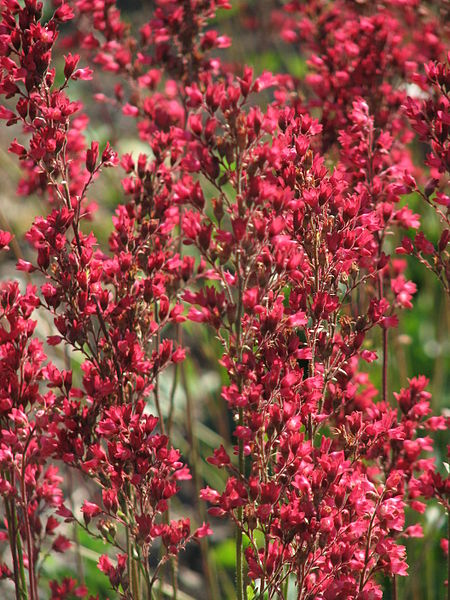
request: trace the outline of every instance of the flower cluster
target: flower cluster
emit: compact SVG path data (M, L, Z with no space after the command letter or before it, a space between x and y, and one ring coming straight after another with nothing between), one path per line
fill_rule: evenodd
M420 140L428 145L431 151L427 156L426 164L430 167L430 178L422 191L414 180L409 181L410 187L419 194L425 202L431 206L438 215L442 228L437 245L430 241L421 230L412 241L408 238L404 238L398 252L402 254L415 254L420 262L436 274L447 293L450 293L450 258L447 248L450 237L450 221L449 217L450 199L448 192L448 179L450 172L450 147L449 143L450 103L449 91L450 87L450 79L449 56L446 62L429 62L425 68L425 76L416 75L416 80L431 96L426 100L408 97L405 103L405 112Z
M37 598L37 564L41 553L50 551L63 552L71 545L66 536L57 533L60 523L55 516L63 504L62 479L57 468L48 460L52 457L51 442L48 431L57 399L52 391L40 392L40 384L47 379L46 357L42 345L35 336L36 323L31 317L39 302L35 289L29 287L24 294L20 293L17 282L6 282L0 287L0 374L1 388L0 411L1 440L0 447L0 492L4 505L7 529L2 535L3 540L8 539L11 551L12 572L6 565L2 564L2 575L14 579L19 594L25 594L28 588ZM27 583L24 568L26 563L29 576Z
M311 72L305 80L315 95L309 102L310 106L319 108L324 129L323 142L326 147L336 141L339 130L346 129L351 122L350 109L355 98L361 97L365 99L374 118L376 127L393 129L399 137L404 133L400 111L401 106L406 96L405 89L397 83L407 80L417 67L418 62L437 58L446 48L438 34L440 27L439 17L426 7L420 11L414 2L380 2L373 12L368 2L362 2L357 4L343 0L332 4L319 0L311 3L289 2L284 12L274 12L273 21L285 42L299 44L308 51L308 62Z
M396 214L391 205L396 199L389 177L383 178L384 154L364 144L364 133L373 138L372 122L363 105L353 109L361 118L343 155L344 164L330 176L311 145L321 129L317 122L292 110L245 110L247 87L233 85L219 96L218 107L205 106L189 120L195 139L190 146L192 156L214 155L220 168L213 172L199 159L200 172L218 189L219 197L213 200L214 218L194 209L185 213L182 229L213 270L221 291L211 287L185 293L184 300L193 305L187 317L213 327L226 348L222 361L230 376L230 384L223 389L223 397L236 416L237 468L222 445L208 461L231 472L223 493L205 487L201 497L212 504L211 515L231 517L250 542L246 552L250 577L259 581L258 591L282 594L283 584L293 575L305 598L313 598L320 591L324 598L381 597L373 576L379 569L390 575L405 575L404 548L394 543L403 528L409 480L417 464L397 469L397 460L408 443L415 444L419 452L430 449L429 440L416 441L416 426L404 433L387 402L375 404L369 392L357 397L354 376L358 357L371 363L377 356L363 347L365 336L376 325L385 331L397 324L396 308L408 308L416 286L402 275L405 264L394 263L398 276L392 279L392 305L384 295L382 284L389 261L380 249L383 232ZM352 292L368 280L374 283L360 314L348 310ZM321 433L327 423L341 433L331 440ZM360 171L373 173L373 180L354 183ZM233 197L219 186L224 177L234 190ZM215 124L209 128L196 126L204 117ZM420 468L433 471L433 464L425 461ZM258 90L258 79L248 89ZM355 162L359 168L350 179ZM366 152L366 161L356 160ZM397 439L396 451L390 446Z
M70 80L90 79L90 69L76 69L80 56L65 56L64 83L56 86L51 57L59 22L73 18L73 11L64 3L44 25L41 5L31 2L23 8L7 3L3 10L5 33L3 42L8 56L2 64L2 92L8 99L19 97L15 109L1 109L10 126L20 120L29 139L20 144L15 140L9 149L23 160L28 181L38 181L50 200L51 211L46 217L37 217L26 237L37 254L34 263L19 259L18 269L30 274L41 274L40 298L34 297L34 306L40 306L53 316L56 333L46 339L51 347L62 343L83 356L81 388L73 387L70 365L63 372L48 364L44 376L54 393L45 400L45 416L39 417L49 437L36 439L35 427L18 417L19 426L25 428L19 439L33 456L40 444L44 449L28 485L39 494L38 478L48 479L53 486L60 482L52 467L40 473L47 460L56 459L92 478L103 492L103 508L89 502L83 508L86 529L92 516L106 516L97 522L100 536L121 548L123 542L112 533L117 524L126 529L130 556L144 556L144 575L150 594L159 570L150 576L148 569L149 542L160 537L167 549L160 566L191 538L189 520L169 521L163 515L168 514L168 501L178 490L177 481L191 477L179 459L179 453L170 447L159 402L158 375L163 369L184 359L184 350L165 334L167 328L182 321L182 308L176 298L180 280L191 277L190 263L179 259L177 239L169 235L179 218L169 207L170 179L164 180L165 156L162 149L160 162L146 170L144 156L140 157L136 176L128 178L131 201L118 208L110 241L111 255L101 252L93 235L82 232L81 224L91 213L86 194L102 169L118 165L118 157L108 143L101 153L96 140L86 149L79 132L87 121L78 115L82 104L70 101L64 92ZM140 575L134 566L110 579L114 588L120 585L127 598L136 598ZM61 492L51 503L68 522L76 518L62 503ZM32 598L39 597L32 558L28 560L30 576L29 592ZM37 355L31 362L38 368L44 359L40 344L34 339L30 349ZM158 418L144 414L145 399L152 393ZM17 535L16 515L7 511L8 522ZM24 484L26 456L24 450L23 469L14 479ZM16 406L5 405L5 412L23 410L21 397ZM29 548L28 555L37 561L40 546ZM9 441L10 461L20 451ZM32 322L22 318L29 337L33 332ZM55 549L66 549L63 536L55 541ZM197 540L208 531L207 525L195 533ZM4 231L2 245L6 247L11 238ZM4 383L5 404L12 393ZM21 339L12 322L11 337ZM24 368L23 361L17 357L15 369ZM104 559L99 566L110 576ZM130 175L136 167L126 160ZM27 527L25 540L33 542ZM162 435L152 433L158 425ZM73 592L69 584L65 595ZM169 139L160 143L168 147ZM39 369L39 380L45 379Z
M290 583L301 600L382 599L381 573L393 581L408 574L404 538L423 536L419 523L405 526L406 508L421 513L432 498L449 510L449 484L434 464L432 432L448 428L445 417L431 414L426 377L414 376L398 394L389 390L389 331L397 326L403 310L412 310L416 284L406 278L407 261L391 256L387 240L401 228L419 230L413 242L406 236L396 253L415 254L448 284L448 198L441 174L448 170L448 64L429 63L425 76L417 73L419 60L439 60L445 47L433 31L439 16L413 2L380 3L374 12L363 2L290 2L272 18L286 42L305 44L311 72L304 82L223 62L217 56L232 43L209 25L218 10L232 8L226 0L157 0L152 14L136 36L112 0L57 2L50 18L37 0L1 0L0 118L19 131L8 149L19 158L23 173L19 194L44 196L49 214L37 216L25 237L32 259L19 258L17 269L39 285L21 293L16 281L0 287L0 488L11 560L0 564L1 576L13 580L17 598L39 599L39 559L48 552L69 549L66 522L107 543L111 552L101 555L98 565L119 597L136 600L162 590L166 563L171 563L173 599L177 597L177 556L190 542L199 541L205 559L204 537L212 533L207 522L192 532L189 517L170 519L170 505L190 471L173 442L174 396L187 351L182 332L192 326L212 331L222 346L219 362L229 375L221 395L234 421L234 448L225 439L206 461L226 473L222 487L202 486L194 459L191 465L197 490L213 518L226 518L236 529L236 598L244 600L249 585L254 597L286 600ZM94 94L105 110L118 108L146 152L118 154L109 143L86 142L88 120L80 101L71 101L67 89L95 76L85 63L95 65L107 80L116 77L113 94ZM104 248L87 225L95 217L94 184L106 168L123 168L121 199L114 211L108 247ZM414 190L434 206L446 224L436 250L420 229L420 216L400 200ZM80 507L69 507L56 464L61 471L73 470L92 493ZM47 361L32 312L53 319L48 353L64 348L65 365ZM50 582L51 598L87 597L91 591L73 578ZM408 119L432 152L424 167L414 166ZM379 361L373 343L380 336L381 391L373 386L363 364ZM429 93L427 100L408 98L406 85L413 80ZM174 375L167 406L159 386L163 372ZM58 43L81 54L66 53L60 74L55 68ZM8 252L14 241L10 232L0 231L0 248ZM427 165L433 178L422 193L418 186ZM71 21L68 36L58 41L62 24ZM81 361L81 374L76 372L71 357Z

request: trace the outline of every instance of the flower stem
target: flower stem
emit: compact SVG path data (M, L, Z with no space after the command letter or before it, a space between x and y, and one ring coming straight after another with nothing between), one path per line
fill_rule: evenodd
M287 600L288 596L289 588L289 574L286 578L286 581L285 581L283 593L286 600Z
M132 541L128 526L126 526L126 538L128 561L128 575L131 589L133 597L133 600L140 600L139 579L139 575L135 559L134 560L133 554Z
M447 600L450 600L450 550L447 555ZM450 508L447 512L448 520L448 539L450 542Z
M392 578L392 596L393 600L398 600L398 589L396 575L394 574Z
M388 397L388 330L385 328L383 328L383 360L382 383L382 394L383 402L386 402Z
M19 564L20 579L21 585L21 595L24 600L28 600L28 592L26 584L25 570L23 558L22 542L21 540L19 531L17 530L16 538L17 542L17 552ZM17 525L17 517L15 517L16 521L16 527Z
M238 507L238 523L236 533L236 581L238 600L246 600L246 591L244 588L243 565L243 539L242 530L240 527L243 517L243 511L242 507ZM239 471L242 476L245 468L244 459L244 455L243 440L239 438L238 449L239 455L238 459L239 463ZM239 407L239 419L238 423L242 426L243 422L243 409Z
M382 398L383 402L387 402L388 396L388 329L384 327L382 329L382 351L383 355L382 372ZM380 301L383 297L384 292L383 287L383 273L380 271L378 279L378 296ZM380 242L379 253L381 258L382 246L382 239Z
M38 600L37 586L35 572L34 552L31 528L28 511L28 503L25 477L26 467L25 459L28 445L34 432L32 430L29 435L23 451L22 462L22 469L20 482L25 526L27 547L29 583L30 595L31 600Z
M243 572L243 540L242 529L240 528L243 518L243 510L241 505L237 511L237 515L238 521L236 533L236 578L237 596L238 600L247 600L247 596ZM235 324L236 338L236 354L240 360L242 351L241 346L241 324L243 309L243 284L240 269L240 257L238 252L237 258L236 271L238 275L238 288L237 311L237 316ZM238 461L239 473L241 477L245 477L245 461L243 440L239 437L238 444ZM239 426L243 426L244 422L244 417L243 408L239 406L238 419ZM242 383L238 375L238 388L241 392Z
M201 522L206 518L204 506L199 500L199 494L202 486L200 477L199 468L200 461L199 458L198 439L195 433L195 417L193 407L193 400L190 391L186 374L184 363L180 363L180 369L181 381L186 399L186 422L187 436L190 448L190 464L195 490L195 506L198 517ZM203 569L206 581L206 595L209 600L214 600L219 597L219 591L213 564L210 560L210 554L208 551L208 541L206 536L199 541L202 558Z
M28 596L23 559L22 547L17 525L17 518L14 503L10 502L5 499L5 510L8 527L8 532L14 572L15 592L16 600L27 600Z

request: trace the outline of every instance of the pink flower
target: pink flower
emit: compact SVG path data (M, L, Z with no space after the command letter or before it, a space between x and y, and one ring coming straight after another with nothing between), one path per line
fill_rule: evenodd
M11 241L13 237L11 233L9 232L0 230L0 250L5 249L5 250L9 250L9 244Z

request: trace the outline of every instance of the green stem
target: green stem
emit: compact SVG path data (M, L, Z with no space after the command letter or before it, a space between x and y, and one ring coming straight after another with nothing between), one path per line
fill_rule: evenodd
M128 556L127 563L129 580L133 597L133 600L140 600L139 575L136 562L133 556L132 540L130 534L128 527L126 525L126 533L127 555Z
M23 550L15 503L11 500L10 510L12 530L12 536L14 543L16 555L19 565L20 583L20 595L23 600L28 600L28 590L26 580L25 569L23 557ZM5 477L14 488L15 486L14 473L10 474L5 474ZM15 581L17 585L19 585L19 581Z
M169 569L172 586L172 600L177 600L178 590L177 560L176 557L171 556L169 559ZM163 516L163 520L166 525L170 525L170 500L168 500L167 509ZM162 575L159 580L159 587L158 594L161 599L165 595L163 590L164 568L162 571Z
M85 584L85 580L82 555L81 554L81 547L77 524L75 520L73 523L73 538L75 546L76 566L78 580L80 584ZM68 480L69 500L72 513L75 513L75 507L73 495L74 486L73 483L73 474L70 468L67 473ZM68 344L64 346L64 357L65 367L67 371L71 371L72 367Z
M394 574L392 578L392 596L393 600L398 600L398 589L396 575Z
M139 582L140 584L139 572L138 565L135 559L132 556L132 570L133 582L132 589L134 589L133 595L133 599L136 600L140 600L141 596L140 591L140 587Z
M369 560L371 539L374 522L378 508L382 501L384 496L384 490L375 504L374 510L371 517L368 529L366 545L365 551L364 566L360 576L360 580L359 591L361 593L364 587L367 582L365 578L366 573L368 566Z
M172 585L172 600L177 600L178 592L177 568L177 559L176 557L172 557L170 562L170 566Z
M17 552L19 563L20 576L21 584L21 593L23 600L28 600L28 592L26 583L25 568L23 558L23 554L22 543L18 529L17 532ZM17 523L17 516L16 519L16 525Z
M244 600L243 579L243 540L242 531L239 526L237 526L236 535L236 583L238 598L238 600ZM238 509L238 520L241 521L243 513L241 506Z
M267 536L265 536L266 541L265 544L263 564L262 573L259 589L259 600L264 600L265 591L266 583L266 569L269 547L269 541ZM265 533L264 530L263 533Z
M18 563L15 540L15 532L13 528L12 521L10 513L8 501L5 499L4 501L6 518L7 524L11 555L12 557L14 574L15 590L16 600L20 600L19 581L19 572Z
M388 329L383 326L382 333L382 351L383 355L382 357L383 361L382 370L382 398L383 402L387 402L388 396ZM380 271L378 279L378 294L380 301L383 297L384 292L383 287L383 273ZM379 255L381 258L383 240L381 238L379 246Z
M237 512L238 521L236 535L236 576L237 596L238 600L247 600L247 594L244 580L243 557L243 536L241 526L243 519L243 509L240 505ZM236 353L240 354L242 306L242 284L240 274L239 275L239 290L238 305L236 327ZM238 446L238 463L240 476L245 477L245 461L243 440L239 437ZM243 427L244 419L243 408L240 406L238 414L238 424ZM239 379L238 384L239 389L241 389L241 383ZM238 265L238 274L239 272L239 263Z
M199 521L205 521L206 519L204 504L199 501L199 495L202 484L199 468L200 461L199 458L198 439L195 432L195 423L194 406L187 379L184 363L180 363L180 370L181 382L186 398L186 423L187 437L190 449L190 465L195 491L195 506ZM200 539L200 547L202 559L203 571L205 575L206 585L206 595L209 600L216 600L219 596L219 590L213 565L210 559L209 546L207 537Z
M236 534L236 581L238 597L238 600L247 600L247 596L244 579L243 558L243 537L242 530L240 526L243 520L243 508L238 506L238 522ZM244 453L243 440L239 438L238 449L239 473L244 477L245 469L245 458ZM243 424L243 409L239 407L239 413L238 424L242 426Z
M38 600L37 583L35 573L34 550L31 528L28 511L28 504L25 475L26 462L25 464L26 453L33 434L33 429L29 435L23 451L22 462L22 469L20 481L23 507L23 511L25 526L28 560L28 570L30 594L31 600Z
M247 594L244 580L243 555L243 536L241 527L243 519L243 510L240 506L238 509L238 522L236 536L236 580L238 600L247 600ZM240 363L242 357L241 338L241 326L243 311L243 283L241 271L240 256L240 248L238 248L236 259L236 270L238 281L237 313L235 322L236 340L236 355ZM238 445L238 462L240 477L245 478L245 461L243 440L239 438ZM237 188L237 194L241 195L241 168L239 154L236 158ZM244 417L243 408L240 406L238 414L238 424L243 427L244 421ZM241 392L242 383L238 374L238 387Z
M13 564L16 600L27 600L28 594L26 585L25 572L23 561L23 557L20 536L17 525L17 518L14 503L10 502L5 499L5 510L8 527L8 533Z
M383 369L382 378L383 402L386 402L388 397L388 330L384 327L382 332L383 336Z
M288 599L289 585L289 574L286 578L286 581L285 581L283 593L286 600Z
M447 558L447 600L450 600L450 553L449 551ZM447 512L448 520L448 540L450 540L450 508Z

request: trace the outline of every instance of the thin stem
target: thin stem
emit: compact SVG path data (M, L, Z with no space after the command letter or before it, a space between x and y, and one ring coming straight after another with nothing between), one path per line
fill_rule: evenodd
M28 593L23 556L22 540L21 539L15 503L12 499L10 509L12 528L12 534L17 552L17 557L19 565L21 596L24 600L28 600ZM15 480L14 471L10 474L6 473L5 477L14 488L15 486Z
M154 395L155 405L158 416L160 427L161 432L164 436L166 434L164 420L162 412L159 391L159 377L158 373L155 377L154 390L153 389ZM157 345L159 348L159 339Z
M177 362L174 367L174 372L172 386L169 401L169 410L167 422L167 434L169 439L171 439L173 420L174 415L175 395L178 383L179 373L179 365ZM179 226L177 249L180 258L182 254L182 213L180 209L178 228ZM175 329L177 342L180 348L182 345L182 330L179 322L177 323Z
M77 523L75 521L73 524L73 538L75 545L76 566L78 579L80 584L84 584L85 582L83 562L81 551L81 546L78 531ZM73 496L73 481L72 472L70 468L68 471L68 480L69 496L70 506L73 514L75 511L75 506Z
M178 362L174 366L174 370L173 377L172 386L169 399L169 412L167 422L167 436L171 439L172 430L174 414L175 395L178 382L179 366Z
M178 380L178 363L175 367L169 403L169 412L167 426L167 434L170 440L172 427L174 407L174 401ZM178 590L178 576L177 572L178 568L178 562L176 557L170 557L170 574L172 585L172 600L177 600ZM157 374L155 388L157 392L155 395L155 401L162 425L162 432L164 427L163 419L160 413L159 400L159 394L157 389L158 381L158 376ZM167 510L164 516L164 522L169 524L170 520L170 500L168 500ZM158 596L162 598L163 590L163 577L160 577L159 584ZM177 337L180 343L181 332L177 323L178 333ZM158 346L159 344L159 337L158 339Z
M238 597L238 600L244 600L246 593L245 595L243 576L243 537L242 530L240 526L243 518L243 510L240 505L237 512L238 523L236 531L236 581ZM239 472L242 476L244 473L244 463L243 440L239 439L238 449L239 455ZM239 407L239 425L242 426L243 422L243 409Z
M383 328L383 350L382 385L382 394L383 402L387 402L388 394L388 330L385 328Z
M450 552L448 552L447 559L447 600L450 600ZM450 510L447 511L448 521L448 538L446 539L450 540Z
M172 600L177 600L178 594L178 587L177 570L178 564L177 557L172 557L170 562L170 566L172 585Z
M382 368L382 398L383 402L387 402L388 396L388 329L385 327L383 327L382 332L382 353L383 357ZM379 300L383 299L383 274L380 270L378 280L378 292ZM379 255L381 257L383 240L380 238L379 247Z
M15 508L14 511L15 525L16 533L17 551L19 563L19 567L21 586L21 593L24 600L28 600L28 592L26 584L25 568L24 564L23 555L22 542L19 531L17 525L17 517L15 514Z
M132 518L130 516L130 508L127 504L125 521L124 523L126 535L127 565L128 574L133 600L140 600L141 596L140 589L140 583L138 563L137 562L133 555L133 539L130 532L130 526L132 522ZM127 490L127 497L130 503L135 507L135 498L130 483Z
M78 579L80 584L84 584L85 581L82 556L81 551L80 539L79 539L77 523L73 522L73 537L75 545L76 565ZM69 499L71 508L73 514L75 511L75 507L73 495L74 486L73 485L73 476L72 471L70 468L67 473L68 479ZM72 369L71 360L67 344L64 349L64 361L66 370L71 371Z
M198 470L199 460L198 441L195 432L194 425L195 421L193 411L193 402L187 380L184 363L180 363L180 371L181 381L186 398L186 420L187 436L191 453L190 460L190 464L195 490L195 507L200 521L205 520L204 504L199 502L199 494L201 487L200 475ZM206 537L200 540L200 549L202 558L203 570L205 575L208 600L214 600L219 597L219 591L213 567L210 561L210 555L208 549L209 544Z
M169 565L169 569L172 587L172 600L177 600L178 590L178 577L177 573L178 567L177 558L173 556L168 556ZM164 573L165 569L162 568L158 586L158 598L161 599L164 597ZM163 516L163 521L166 525L170 525L170 498L167 502L167 509ZM161 549L161 558L164 559L164 551L162 546ZM167 560L163 563L166 564Z
M259 598L262 600L264 599L264 594L266 582L265 583L266 569L267 561L269 546L269 541L267 537L266 538L266 542L265 544L264 555L262 573L260 584L260 588L259 590L260 594Z
M127 525L125 525L126 531L127 558L127 564L129 580L131 585L131 589L133 596L133 600L139 600L140 596L139 589L139 580L135 562L133 555L132 541L129 530Z
M384 491L378 499L371 517L370 521L367 535L367 539L365 551L364 566L360 578L359 592L362 592L364 587L367 582L365 578L366 573L368 566L370 556L370 549L371 539L373 527L374 522L378 508L384 496Z
M392 578L392 596L393 600L398 600L398 589L396 575L394 574Z
M287 600L288 596L289 586L289 575L288 575L285 582L284 587L283 593L285 598Z
M140 589L140 582L138 565L136 560L135 560L132 555L132 589L134 589L133 595L133 599L136 600L140 600L141 596Z
M28 502L25 478L26 464L26 455L29 444L33 436L34 429L32 429L25 444L22 457L21 468L21 475L20 482L24 516L26 536L28 559L28 568L29 578L30 594L31 600L38 600L37 586L34 567L34 554L31 528L28 511Z
M238 521L236 533L236 581L238 600L246 600L247 596L245 586L243 572L243 536L241 526L243 518L243 509L241 505L237 511L237 517ZM238 258L238 305L236 327L236 353L240 351L241 326L242 312L242 282L239 270L239 256ZM245 475L245 461L243 440L239 437L238 444L238 461L239 473L243 478ZM243 408L239 406L238 419L238 425L243 427L244 419ZM238 384L239 389L242 387L239 379Z
M243 550L243 534L241 529L243 518L243 508L239 505L237 513L237 517L238 521L236 533L236 580L238 600L247 600L247 593L244 579ZM240 363L242 358L241 337L241 327L243 312L243 291L244 284L241 271L241 249L238 244L236 259L236 270L238 285L237 310L235 323L236 339L236 355ZM245 464L244 445L243 440L239 437L238 444L238 459L239 473L242 478L245 477ZM238 151L236 153L236 186L237 196L240 197L242 192L241 179L241 157ZM239 426L243 426L244 422L244 415L243 408L239 406L238 419ZM238 375L238 387L240 392L242 384L240 375ZM239 205L239 214L242 209Z
M10 547L13 564L16 600L21 600L21 596L19 576L19 568L17 555L16 542L16 530L14 521L16 517L14 512L14 516L11 515L11 511L9 505L9 501L5 499L4 503L8 530L8 534L10 543ZM11 509L14 510L14 504Z
M25 479L23 473L21 480L21 488L23 503L23 509L25 524L26 536L28 559L28 563L29 583L31 600L38 600L35 588L34 559L31 529L28 513L28 504L27 499Z
M159 371L155 374L154 387L154 395L155 405L158 416L160 423L160 429L162 434L165 435L166 433L164 420L162 412L161 407L159 392ZM160 329L158 329L155 342L155 348L157 353L159 349L161 344L161 336ZM158 306L155 301L155 321L159 326L159 317Z

